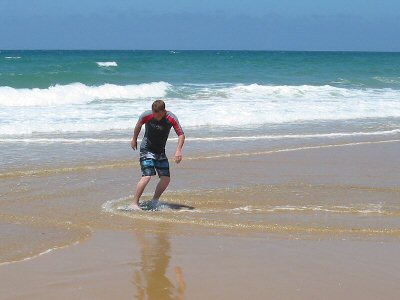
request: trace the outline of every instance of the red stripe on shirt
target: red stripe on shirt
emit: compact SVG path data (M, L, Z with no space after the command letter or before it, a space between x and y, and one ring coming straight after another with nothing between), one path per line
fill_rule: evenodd
M147 123L152 120L154 116L152 115L154 114L150 114L146 116L142 119L142 123L144 124Z
M178 136L182 135L183 133L183 132L179 124L176 119L169 115L167 115L166 118L170 121L174 128Z

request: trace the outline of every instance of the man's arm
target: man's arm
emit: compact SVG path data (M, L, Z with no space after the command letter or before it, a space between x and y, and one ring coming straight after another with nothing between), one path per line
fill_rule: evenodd
M184 134L180 134L178 138L178 144L175 155L174 159L176 163L180 163L180 162L182 159L182 150L184 143L185 139L185 135Z
M133 137L131 143L131 148L132 146L133 150L136 150L137 148L137 139L142 127L143 123L139 120L136 125L134 129L134 132Z
M178 145L176 150L174 159L176 163L180 163L180 162L182 159L182 149L184 144L185 138L185 136L181 126L180 126L179 122L177 118L172 112L168 112L167 116L166 116L169 121L172 125L175 131L178 136Z

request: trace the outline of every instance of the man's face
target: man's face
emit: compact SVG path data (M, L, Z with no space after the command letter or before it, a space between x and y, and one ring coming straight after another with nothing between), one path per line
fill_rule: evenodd
M165 110L153 110L152 113L153 111L154 118L158 121L159 121L163 118L165 114Z

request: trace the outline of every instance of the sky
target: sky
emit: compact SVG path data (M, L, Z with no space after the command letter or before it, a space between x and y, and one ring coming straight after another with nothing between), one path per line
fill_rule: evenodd
M0 49L144 49L160 50L164 49L217 50L278 50L341 51L400 51L400 0L268 0L168 0L0 0Z

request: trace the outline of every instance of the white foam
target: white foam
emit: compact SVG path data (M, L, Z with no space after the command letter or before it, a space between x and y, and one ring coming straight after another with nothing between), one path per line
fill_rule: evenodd
M400 91L391 89L353 89L339 88L327 85L323 86L311 86L307 85L297 86L272 86L253 84L249 85L237 85L230 87L218 88L208 87L198 88L196 92L187 97L196 102L197 112L187 117L183 114L184 120L191 123L190 125L235 126L304 121L325 120L337 120L371 118L392 117L400 117ZM180 107L186 108L183 102L179 102Z
M367 203L363 205L346 206L342 205L333 206L311 205L306 205L302 206L298 205L282 205L267 207L266 210L268 212L287 212L285 211L294 212L323 212L330 213L349 214L376 215L387 215L398 214L398 211L389 211L384 209L382 203Z
M73 243L66 245L53 247L45 250L34 255L17 260L7 261L0 263L0 266L17 263L27 261L36 258L54 251L58 250L72 246L79 244L82 241L77 241Z
M5 57L5 59L19 59L22 57L16 56L9 56Z
M120 130L132 129L139 116L144 110L148 110L154 98L162 97L167 103L167 108L177 115L183 128L220 127L239 128L269 124L347 120L374 118L400 118L400 90L388 89L348 89L329 86L271 86L255 84L245 85L217 84L186 84L179 86L174 86L166 82L155 82L133 85L124 85L104 84L100 86L89 86L79 83L52 86L44 89L17 89L4 86L0 88L0 135L19 135L35 133L68 132ZM383 133L372 127L371 132L327 133L320 133L321 137L335 137L340 136L393 134L394 132ZM223 137L228 140L273 139L284 137L265 136L244 137ZM307 138L303 134L299 138ZM285 136L289 138L297 138L293 136ZM310 138L316 137L312 134Z
M110 62L106 61L108 62L96 62L98 66L103 67L115 67L119 65L114 61L108 61Z
M0 87L0 106L59 106L69 104L81 104L88 103L95 100L120 99L136 99L152 97L163 97L170 86L167 82L155 82L151 83L146 83L135 85L127 85L123 86L111 84L106 84L99 86L88 86L81 83L73 83L66 85L57 85L42 89L37 88L27 89L29 88L17 89L6 86Z
M262 211L262 209L261 208L257 208L250 205L246 205L248 206L243 206L231 209L231 212L232 210L234 214L240 213L241 211L250 212L258 211Z
M400 133L400 129L395 129L393 130L385 131L363 132L346 132L328 133L304 134L282 135L268 135L246 136L230 136L208 137L187 137L185 141L207 142L230 141L266 140L296 139L305 139L328 138L354 137L361 136L380 136L395 135ZM0 138L0 143L30 143L45 144L54 143L77 144L85 143L90 144L99 144L122 143L129 143L131 139L125 138L61 138L55 137L51 138L31 137L17 137L13 138ZM178 138L170 138L169 141L174 141ZM138 142L142 141L139 137Z
M259 140L264 140L295 139L304 139L327 138L335 138L348 137L365 136L388 135L394 135L400 133L400 129L395 129L393 130L382 131L364 132L346 132L326 133L304 134L282 135L268 135L246 136L236 136L214 137L188 138L186 139L189 141L236 141Z

